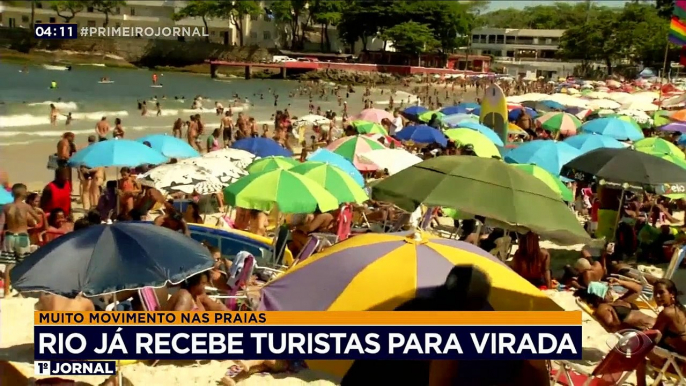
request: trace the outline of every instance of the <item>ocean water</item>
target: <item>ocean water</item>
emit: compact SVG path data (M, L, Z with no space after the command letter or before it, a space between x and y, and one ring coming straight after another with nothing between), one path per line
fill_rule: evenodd
M95 123L105 115L112 126L115 118L121 118L127 137L137 137L151 133L170 132L175 119L180 116L186 121L191 114L200 113L209 128L218 127L219 121L214 109L214 101L220 101L226 108L231 102L235 93L243 100L233 109L234 113L243 110L262 124L270 122L270 116L277 110L288 108L292 115L302 116L308 113L309 95L288 97L300 84L296 81L276 80L212 79L207 75L176 73L158 73L158 82L163 88L151 88L153 71L143 70L116 69L91 65L75 65L71 71L50 70L38 65L28 66L28 73L21 72L23 66L0 62L0 146L28 144L40 141L53 141L66 131L72 131L80 137L94 134ZM342 112L335 96L329 94L326 99L313 94L313 104L325 111L331 109L340 116ZM362 93L360 89L348 99L348 114L357 113L363 106ZM376 90L370 97L380 109L388 104L387 96ZM49 123L50 103L54 103L62 115L54 126ZM195 95L205 96L202 110L191 109ZM148 115L142 116L137 107L137 100L148 100ZM161 105L162 115L157 118L154 100L155 96ZM72 113L74 120L70 126L65 126L66 113ZM106 76L115 83L109 84L98 84L99 80ZM52 81L58 82L58 89L49 89ZM279 95L278 105L274 106L274 94ZM183 101L174 98L186 97Z

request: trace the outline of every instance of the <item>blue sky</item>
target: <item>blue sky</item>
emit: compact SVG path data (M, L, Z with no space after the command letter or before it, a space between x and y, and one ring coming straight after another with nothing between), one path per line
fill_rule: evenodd
M511 1L495 0L490 2L490 5L488 11L498 10L499 9L514 8L521 9L528 6L533 6L541 4L549 4L553 3L553 2L535 1L523 0L525 1ZM599 0L594 2L595 4L607 6L616 6L620 7L628 1L624 0ZM578 0L569 0L565 1L553 1L555 2L572 3L580 2Z

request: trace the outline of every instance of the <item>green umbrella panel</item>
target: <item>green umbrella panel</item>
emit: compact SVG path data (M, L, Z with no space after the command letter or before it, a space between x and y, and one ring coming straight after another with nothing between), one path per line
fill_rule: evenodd
M388 135L387 131L381 124L374 122L361 120L357 120L352 122L352 126L356 129L359 134L377 134Z
M648 137L635 142L633 145L636 150L646 153L657 155L661 154L666 155L671 155L682 160L686 159L686 156L682 150L672 143L659 137Z
M339 202L334 196L316 182L302 175L282 169L251 174L240 178L223 190L225 202L232 206L248 209L254 209L269 212L276 206L281 213L312 213L318 208L323 212L330 211L338 208Z
M474 130L463 128L459 128L455 129L450 129L445 131L444 134L458 145L472 145L477 156L487 158L496 157L500 158L501 156L495 144L490 139L480 132Z
M562 199L567 202L572 202L574 199L572 191L557 177L546 170L534 164L512 164L512 166L522 171L535 177L545 183L552 190L559 194Z
M464 156L443 156L427 160L386 178L373 186L372 199L390 202L411 213L420 204L453 208L468 214L479 215L512 229L533 231L560 244L575 244L589 242L589 237L560 195L549 188L546 184L535 177L496 159Z
M439 120L446 115L437 110L430 110L432 111L427 111L419 115L418 118L420 121L425 122L425 123L430 121L432 116L436 114Z
M254 160L246 169L250 174L263 172L272 171L279 169L283 169L287 170L299 164L299 161L293 158L280 156L268 156L270 157L261 158Z
M309 161L297 166L289 170L290 172L300 174L314 181L336 197L339 203L356 203L360 204L368 200L369 198L364 190L353 178L341 169L333 165L321 162Z

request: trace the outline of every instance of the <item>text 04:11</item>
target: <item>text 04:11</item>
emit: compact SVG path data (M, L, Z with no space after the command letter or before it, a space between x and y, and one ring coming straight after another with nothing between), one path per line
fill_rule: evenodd
M76 39L78 36L78 24L34 24L34 37L37 39Z

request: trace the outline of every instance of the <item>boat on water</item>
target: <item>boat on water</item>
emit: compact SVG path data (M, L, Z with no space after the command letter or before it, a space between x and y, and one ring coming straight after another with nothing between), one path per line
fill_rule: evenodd
M57 65L52 65L44 64L41 66L47 70L58 71L69 71L71 70L71 66Z

